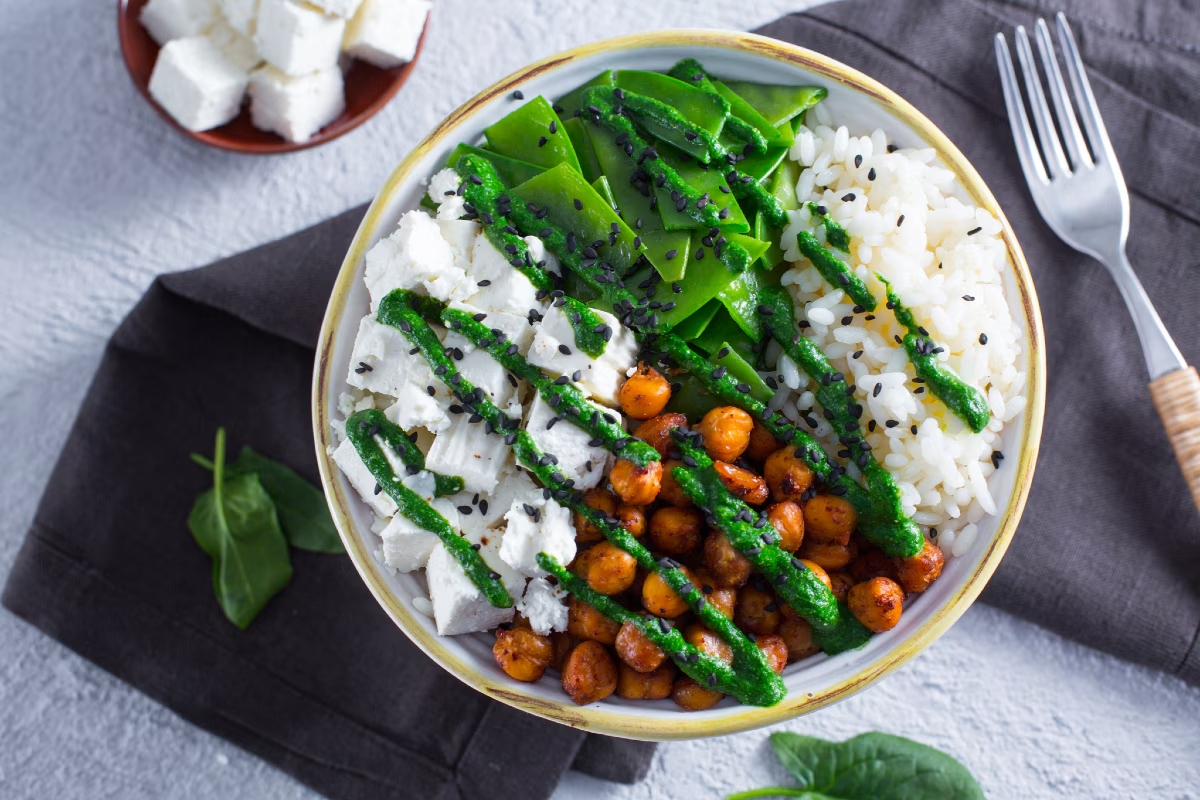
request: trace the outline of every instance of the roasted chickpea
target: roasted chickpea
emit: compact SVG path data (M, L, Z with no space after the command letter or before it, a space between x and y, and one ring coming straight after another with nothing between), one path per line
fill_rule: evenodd
M725 487L730 493L752 505L759 505L768 499L769 491L764 479L748 470L722 461L714 461L713 466Z
M750 584L739 589L734 621L739 628L757 635L766 635L775 633L780 623L779 605L774 594L769 591L764 591Z
M717 461L733 461L742 455L748 447L754 419L742 409L732 406L725 406L712 409L706 413L696 429L702 434L705 448L710 457Z
M734 655L731 646L727 643L717 634L699 623L692 623L685 628L683 633L685 640L704 653L727 663L732 663Z
M845 602L849 590L855 582L851 575L845 572L834 572L829 574L832 585L831 590L839 602Z
M788 552L795 552L803 542L805 531L803 512L800 506L793 502L788 501L771 505L767 510L768 518L780 536L779 547Z
M847 603L852 614L870 631L877 633L892 629L900 620L904 595L902 588L894 581L888 578L876 577L867 582L854 585L849 591Z
M703 551L705 566L716 580L722 585L736 587L744 585L749 578L752 568L750 561L735 548L723 532L714 531L705 539Z
M601 700L612 694L617 689L618 675L617 667L607 649L597 641L584 641L572 650L565 661L561 676L564 690L577 705L586 705Z
M496 633L496 640L493 647L493 655L496 662L509 676L519 681L530 682L540 679L548 666L552 663L554 655L554 647L549 637L536 634L530 628L519 627L509 630L499 629Z
M583 499L586 505L606 515L612 515L617 512L618 506L616 497L610 492L596 486L584 492ZM581 544L598 541L604 538L602 532L594 525L577 512L574 512L574 522L576 533L576 542Z
M633 583L636 576L637 562L634 556L606 540L595 545L577 559L577 570L578 574L586 580L591 588L602 594L611 595L627 590ZM582 567L578 564L582 560Z
M783 637L779 635L767 635L758 637L756 644L763 653L771 667L777 674L781 674L789 660L789 650Z
M662 461L649 462L644 466L639 467L629 460L617 460L610 473L609 480L615 492L624 503L637 506L647 505L655 500L660 490L663 468Z
M897 580L907 592L923 592L940 576L944 563L944 555L941 549L930 541L926 540L921 551L915 556L897 559Z
M833 585L829 575L825 569L815 562L807 559L801 558L801 562L823 583L832 591Z
M680 413L664 413L642 422L633 432L634 437L647 442L664 458L674 445L673 441L670 435L671 430L678 427L686 429L688 424L687 417Z
M869 548L855 557L848 566L847 570L856 583L863 583L876 577L897 578L897 570L895 560L887 556L877 548Z
M616 622L605 616L592 606L571 596L569 600L568 632L579 639L596 641L605 644L614 644L620 626Z
M671 696L675 703L685 710L690 711L697 711L706 710L713 707L723 698L723 694L714 690L701 686L689 677L682 676L675 680L671 693Z
M828 571L840 570L846 567L857 554L857 549L853 544L846 546L820 543L811 540L803 542L797 553L803 558L815 562Z
M669 505L654 512L649 521L649 539L652 549L669 555L680 556L690 553L700 545L705 516L696 508L677 508Z
M626 504L621 504L617 507L615 515L623 528L636 538L640 538L645 534L647 525L646 517L643 508Z
M669 618L677 617L688 611L688 604L668 586L657 572L652 572L647 576L642 589L642 604L645 609L654 615ZM692 580L692 574L684 567L685 574Z
M680 508L691 506L692 502L675 479L673 473L673 469L682 465L680 460L668 460L663 463L663 472L658 500Z
M794 448L789 446L775 451L764 462L763 473L773 499L778 502L785 501L800 501L804 493L812 485L813 473L804 460L796 456Z
M632 622L625 622L621 626L615 641L615 647L617 654L624 664L637 672L646 673L652 672L660 666L666 658L665 653L646 636L638 625Z
M550 664L550 668L560 672L567 656L570 652L580 641L568 632L562 631L552 633L550 637L553 647L554 653Z
M778 634L785 642L788 652L788 661L793 662L815 654L821 650L813 641L813 630L810 623L798 617L784 619L779 626Z
M806 533L811 541L824 544L848 545L857 521L857 513L852 505L844 499L833 495L823 494L814 497L805 504L803 509Z
M780 443L775 438L773 434L758 420L754 420L748 446L743 456L761 463L780 447Z
M619 673L616 693L622 698L629 699L659 700L668 697L671 693L676 671L673 664L667 663L648 673L638 672L622 662L618 665Z
M721 585L707 570L698 570L696 572L698 584L704 594L707 602L731 620L736 606L737 590L733 587Z
M671 398L671 385L664 376L648 364L641 362L637 372L626 380L620 389L619 398L622 410L629 417L640 420L646 420L660 413Z

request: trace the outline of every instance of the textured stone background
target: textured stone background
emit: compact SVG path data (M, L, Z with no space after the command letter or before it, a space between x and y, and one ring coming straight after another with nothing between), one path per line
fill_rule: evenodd
M197 266L301 228L370 198L397 161L443 116L488 83L532 60L577 44L636 30L696 24L749 29L812 0L528 1L439 0L422 64L396 101L366 127L318 151L273 158L238 157L192 144L161 123L130 86L115 39L113 0L6 0L0 11L0 291L0 427L7 437L0 455L0 580L7 574L63 439L112 329L158 273ZM1200 690L1080 647L981 605L924 654L882 685L824 712L780 727L835 739L873 729L902 733L949 751L970 765L992 797L1200 798ZM313 794L266 764L191 726L4 612L0 612L0 796L7 798L285 798ZM555 798L707 798L784 779L767 750L766 731L663 747L648 781L637 787L614 787L574 774L565 779Z

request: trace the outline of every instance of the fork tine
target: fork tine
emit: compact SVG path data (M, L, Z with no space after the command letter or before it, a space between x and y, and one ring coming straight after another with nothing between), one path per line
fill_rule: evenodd
M1027 183L1031 186L1048 184L1049 180L1035 144L1034 135L1026 115L1017 78L1005 37L1002 33L997 33L994 40L997 59L1005 102L1016 148Z
M1095 161L1099 162L1106 159L1116 161L1111 157L1111 144L1096 102L1074 37L1065 15L1060 11L1056 16L1059 39L1063 50L1064 61L1073 90L1075 101L1082 124L1087 133Z
M1084 136L1080 128L1055 54L1055 50L1045 20L1040 18L1036 22L1036 33L1038 49L1043 69L1047 77L1047 81L1066 149L1073 169L1078 170L1079 166L1092 164Z
M1026 31L1023 26L1017 26L1015 40L1018 58L1022 71L1031 109L1048 171L1052 179L1058 174L1068 175L1070 171L1054 125L1053 119L1043 91Z

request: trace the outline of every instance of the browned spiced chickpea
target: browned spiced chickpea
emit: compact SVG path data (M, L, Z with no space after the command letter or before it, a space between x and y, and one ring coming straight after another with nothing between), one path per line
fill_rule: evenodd
M733 663L733 649L717 634L699 623L691 623L683 631L685 640L704 653L727 663Z
M596 486L584 492L583 499L586 505L606 515L612 515L618 511L617 499L612 493ZM603 535L599 529L577 512L573 512L577 543L583 544L604 539Z
M896 561L890 558L877 548L872 547L861 552L849 564L847 570L856 583L862 583L876 577L886 577L894 580L897 576Z
M496 633L496 640L493 647L493 655L496 662L509 676L519 681L530 682L540 679L548 666L552 663L554 655L554 647L549 637L536 634L530 628L519 627L509 630L499 629Z
M707 569L696 569L698 585L704 593L707 602L727 617L732 619L736 605L737 591L734 587L721 585Z
M813 641L813 630L810 623L799 617L783 619L778 631L778 635L783 638L788 650L788 661L793 662L815 654L821 650Z
M649 539L652 549L669 555L680 556L690 553L699 546L705 518L698 508L679 508L672 506L666 506L654 512L649 521Z
M580 556L577 562L584 559L584 565L581 569L577 567L578 574L586 580L591 588L602 594L611 595L624 591L632 585L636 576L637 562L634 556L606 540L597 544Z
M766 635L775 633L780 623L779 603L771 591L763 591L750 584L739 589L734 621L739 628L757 635Z
M713 707L723 698L723 694L714 690L701 686L689 677L683 676L676 679L672 688L671 696L675 703L685 710L690 711L697 711L706 710Z
M628 378L622 386L619 395L622 410L627 416L640 420L646 420L660 413L671 398L670 384L666 378L651 366L644 363L640 363L637 372Z
M651 672L643 673L636 671L623 662L618 665L619 671L617 695L626 699L663 700L670 695L676 671L673 664L667 662Z
M811 541L826 544L848 545L857 521L857 514L853 506L843 498L832 495L822 494L812 498L804 506L803 510L807 536Z
M642 537L646 531L647 523L643 508L626 504L622 504L617 507L615 515L621 526L636 538Z
M779 635L767 635L758 637L756 644L763 653L771 667L777 674L781 674L789 660L789 650L783 637Z
M658 500L683 509L693 504L675 479L673 473L673 469L682 465L680 460L666 460L663 464L663 472Z
M849 591L847 603L851 612L868 630L877 633L892 629L900 620L904 595L902 588L894 581L888 578L876 577L867 582L854 585Z
M735 548L725 534L719 531L714 531L705 539L703 552L705 565L716 581L725 586L738 587L744 585L751 573L752 566L748 559Z
M785 501L799 501L812 482L812 472L804 460L795 455L795 448L788 446L775 451L764 461L763 474L774 500L778 502Z
M607 649L597 641L583 641L567 657L562 672L562 683L564 690L577 705L586 705L604 699L617 689L618 675L617 667Z
M771 505L767 510L768 518L780 536L778 544L780 548L788 552L795 552L803 542L805 531L803 512L799 505L790 501Z
M550 637L553 647L554 653L550 664L550 668L560 672L567 656L574 647L579 643L578 639L568 632L563 631L551 633Z
M832 592L839 602L845 602L848 591L855 582L851 575L845 572L834 572L829 574L832 585Z
M942 550L930 541L926 540L921 551L915 556L897 559L897 579L907 592L923 592L940 576L944 563L944 556Z
M779 448L780 444L765 426L759 420L754 420L748 446L743 456L757 462L762 462Z
M568 632L579 639L591 640L606 644L614 644L619 629L618 623L605 616L592 606L579 600L573 596L569 600Z
M629 460L617 460L610 473L609 480L615 492L624 503L637 506L647 505L655 500L660 490L663 468L662 461L649 462L644 466L639 467Z
M815 562L828 571L840 570L846 567L857 554L857 549L853 544L846 546L820 543L812 540L805 540L798 551L798 555L805 559Z
M728 491L735 496L752 505L758 505L768 500L769 492L765 480L752 472L732 464L721 461L714 461L713 467Z
M647 442L663 457L674 447L670 434L670 430L677 427L686 429L688 424L686 416L680 413L664 413L643 422L634 430L633 436Z
M810 570L814 573L814 575L832 591L833 585L829 575L825 569L818 564L808 559L800 558L801 562Z
M718 461L733 461L742 455L748 447L754 419L744 410L730 405L713 409L706 413L697 427L703 438L705 449L710 457Z
M666 584L656 571L648 575L643 585L641 598L643 607L652 614L668 618L678 617L689 609L687 603ZM692 580L692 574L684 567L684 573Z
M658 668L666 658L665 653L656 645L646 637L639 626L632 622L625 622L621 626L616 638L615 647L617 654L624 663L634 670L644 673L652 672Z

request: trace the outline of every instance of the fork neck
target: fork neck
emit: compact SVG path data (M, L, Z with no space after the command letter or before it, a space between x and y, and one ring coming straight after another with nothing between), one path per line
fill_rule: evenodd
M1163 324L1127 258L1123 245L1111 253L1099 257L1111 273L1133 319L1150 377L1152 381L1166 374L1186 367L1186 362Z

